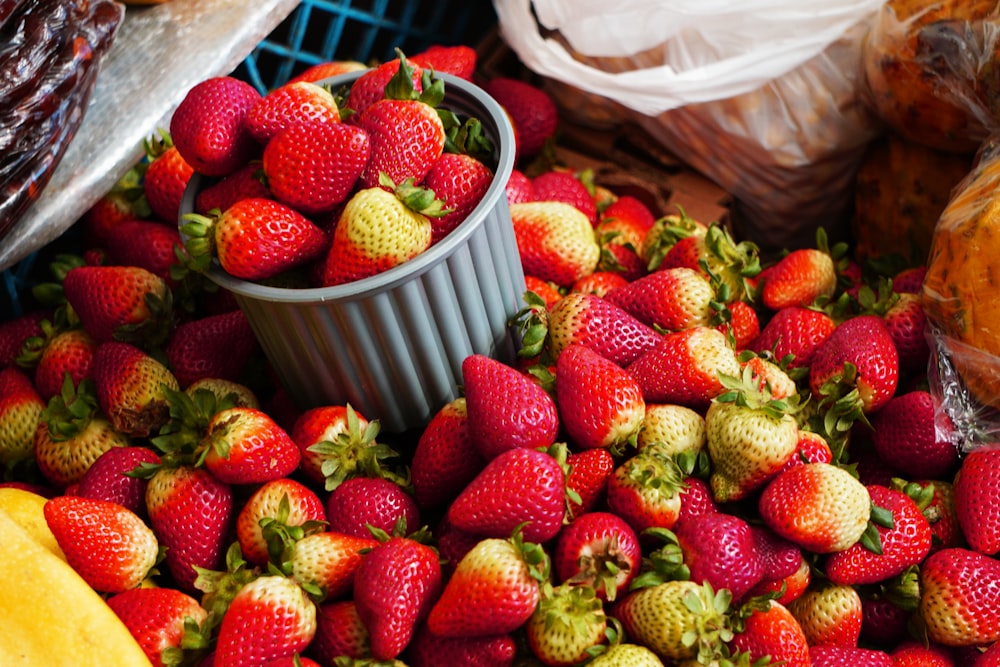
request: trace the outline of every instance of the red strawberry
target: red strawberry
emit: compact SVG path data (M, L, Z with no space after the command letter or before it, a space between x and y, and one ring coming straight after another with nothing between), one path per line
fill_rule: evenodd
M433 44L420 52L410 57L409 62L424 69L432 70L436 73L444 73L453 75L471 82L477 66L477 54L475 49L466 45L449 45Z
M67 375L77 384L89 375L93 356L98 346L97 341L84 329L71 329L56 333L41 344L34 370L34 384L40 396L46 400L59 393ZM34 356L33 352L28 352L19 357L22 363L26 360L31 360Z
M424 620L440 594L442 586L442 573L436 552L428 546L408 537L391 537L371 549L363 558L356 572L353 596L359 615L369 632L372 657L381 660L391 660L399 656L409 643L417 625Z
M111 596L107 600L107 604L127 627L154 667L167 667L164 658L175 652L183 652L184 657L195 654L195 649L181 649L184 638L192 640L192 630L187 627L191 623L200 628L206 621L208 614L195 598L177 589L166 587L143 587L130 589Z
M127 220L118 225L107 243L108 257L104 264L111 265L134 266L143 268L160 277L172 288L178 283L171 275L171 267L178 263L177 251L182 245L182 239L177 227L177 216L171 224L148 220Z
M435 109L428 104L416 99L385 99L373 103L353 120L370 137L371 155L361 174L362 187L374 187L379 186L383 173L398 184L410 178L417 184L421 183L443 152L445 141L445 128Z
M159 546L156 535L134 512L114 502L67 495L47 499L44 508L45 520L71 567L95 590L105 593L118 593L138 586L150 573L157 560Z
M421 67L400 57L386 62L368 70L355 80L350 89L345 106L354 112L350 122L355 122L358 117L370 106L386 97L386 88L395 76L397 84L405 88L405 76L396 77L399 71L401 61L405 61L407 66L403 68L405 73L408 68L409 79L413 90L420 91L422 87L421 82L423 71Z
M261 144L265 145L278 133L294 124L309 121L340 123L340 112L333 94L326 88L313 82L299 80L286 83L268 92L248 110L244 121L250 134Z
M271 199L251 198L239 200L217 217L188 214L181 229L186 236L185 246L196 268L207 267L214 251L222 268L235 277L253 280L269 278L317 258L327 246L326 236L320 228L296 211Z
M975 449L964 457L954 483L954 498L956 514L963 534L971 549L984 554L993 555L1000 552L1000 506L997 502L997 498L1000 481L1000 447L992 445L984 445Z
M141 517L146 517L145 495L147 479L128 474L137 467L144 464L153 465L160 463L160 458L151 448L139 446L114 447L100 455L91 465L80 479L76 489L76 494L83 497L104 500L118 503Z
M825 438L820 434L810 431L800 429L795 454L786 463L781 470L797 465L818 462L833 463L833 455L829 445Z
M655 216L647 205L639 199L631 195L624 194L619 196L611 203L601 211L597 229L599 233L606 232L615 232L620 235L620 242L631 245L638 250L646 233L655 225Z
M832 554L827 559L823 570L834 583L853 585L875 583L897 575L923 561L931 548L931 530L927 519L913 500L904 493L878 485L868 485L868 491L874 505L883 512L888 512L892 526L876 525L878 540L876 544L867 543L857 543L845 550Z
M809 306L815 304L821 299L828 299L833 296L837 282L836 268L833 259L829 253L817 248L801 248L791 251L766 271L766 277L762 276L761 285L761 298L764 306L774 311L793 306Z
M263 575L244 585L234 596L225 612L219 627L214 661L214 665L265 665L269 660L302 652L312 640L316 632L316 609L314 604L296 582L283 576Z
M297 653L292 654L294 655L280 657L270 660L263 665L263 667L321 667L321 665L310 658L301 656Z
M404 522L408 531L420 525L420 511L413 497L395 482L381 478L354 477L337 486L330 494L327 501L327 514L330 530L358 537L370 537L369 525L392 535L397 522Z
M88 247L104 246L111 234L113 229L124 220L148 217L151 213L148 206L143 204L141 181L143 167L136 165L107 192L82 214L80 220L84 235L84 244Z
M719 511L719 507L712 495L711 488L705 480L697 477L687 476L682 479L682 487L680 491L681 504L677 519L675 523L675 528L685 521L698 517L704 514Z
M627 366L627 370L638 382L642 388L646 403L674 403L700 410L706 409L712 399L725 391L718 375L739 375L739 367L734 350L728 345L725 335L714 329L696 326L685 330L664 335L658 344L645 352Z
M6 472L12 471L17 466L27 463L33 463L35 435L46 404L35 389L29 377L16 367L0 368L0 466Z
M179 390L179 384L169 369L150 355L127 343L111 341L102 343L95 352L91 364L91 373L101 409L119 431L132 437L147 437L165 424L169 417L169 408L167 402L167 390Z
M333 664L336 658L364 658L370 656L369 632L360 618L353 600L346 599L326 602L317 607L317 628L314 637L307 650L309 655L327 665Z
M828 397L823 388L827 383L835 382L844 389L858 388L861 411L866 414L876 412L895 394L898 381L898 353L882 319L875 315L859 315L843 321L818 348L812 356L809 374L809 387L816 397ZM851 364L855 370L849 372L844 364Z
M319 119L299 122L278 132L267 144L264 150L262 165L267 184L275 199L305 215L316 216L334 211L351 193L371 155L371 144L368 134L361 128L337 121Z
M540 597L539 583L548 576L549 563L544 551L539 545L524 541L518 532L510 539L490 538L481 540L462 558L430 612L427 621L427 627L433 634L444 637L485 637L509 633L521 627L531 616L538 604Z
M622 447L630 443L635 443L645 415L645 404L640 386L625 370L584 345L571 345L563 350L558 359L556 371L556 390L558 410L562 425L575 445L585 449L604 447Z
M545 281L533 276L525 275L526 293L531 292L538 296L548 310L552 308L563 296L558 287L549 281Z
M505 108L510 117L519 137L518 161L537 154L555 133L558 125L558 113L555 103L545 91L529 83L508 77L494 77L484 84L485 91Z
M742 629L735 634L730 644L735 652L747 654L751 662L768 657L774 662L791 667L811 667L807 640L798 622L785 606L772 600L762 609L751 608L748 616L742 620Z
M656 445L649 445L620 464L608 480L607 499L608 509L624 519L638 535L650 527L672 528L678 519L681 505L682 474L673 458L659 449Z
M854 647L824 646L810 646L809 655L813 667L856 667L861 664L870 667L893 667L893 659L882 650Z
M529 376L500 361L481 354L473 354L462 361L462 373L472 444L487 461L512 448L525 448L532 449L548 447L555 442L559 428L559 417L555 401Z
M776 583L780 585L773 590L778 590L782 581L792 577L798 573L804 561L802 550L798 546L776 534L766 526L758 525L752 525L751 530L754 540L756 552L761 565L762 578L760 584L766 586ZM759 585L752 589L752 594L756 594L761 590Z
M976 657L971 667L997 667L1000 663L1000 642L995 642L980 655Z
M187 387L195 381L208 378L235 381L240 378L247 364L259 349L259 344L243 311L237 309L228 312L204 317L179 324L174 330L164 349L170 368L181 387Z
M245 125L246 115L261 97L255 88L247 82L228 76L220 76L207 79L197 84L189 90L173 114L169 129L173 141L181 155L196 171L211 176L223 176L241 167L252 158L259 148Z
M419 437L410 466L415 499L422 510L443 507L454 499L461 491L485 466L485 460L472 443L471 426L468 418L465 397L460 397L443 406L433 417Z
M925 645L914 640L904 640L890 652L894 667L957 667L950 648L937 645Z
M900 371L917 375L926 373L930 355L930 350L925 334L927 323L926 317L920 297L916 294L901 293L893 305L882 315L890 335L896 347L899 357Z
M327 491L331 491L345 480L358 475L374 475L380 470L380 460L397 455L391 448L375 441L380 429L378 421L370 422L348 405L328 405L308 409L297 416L292 426L291 435L299 448L301 456L300 468L309 480L325 485Z
M77 314L84 329L100 343L115 339L139 342L155 345L163 341L169 333L171 313L169 288L164 279L143 268L134 266L79 266L68 271L63 282L63 289L67 300Z
M1000 561L983 554L963 548L950 548L936 551L925 560L920 569L920 599L918 612L930 640L950 646L984 645L1000 640Z
M579 495L579 501L571 498L567 512L570 521L604 503L606 496L607 480L613 472L615 465L614 458L605 447L570 453L567 457L567 463L570 469L567 479L567 488Z
M548 170L531 179L537 201L559 201L572 205L586 215L592 225L596 225L598 214L596 205L593 196L579 176L571 171L559 170Z
M414 186L412 182L391 185L392 192L379 186L365 188L355 192L341 212L321 274L322 286L337 285L373 276L402 264L422 253L430 246L432 232L431 217L441 212L441 201L436 199L429 202L428 191ZM386 187L392 182L385 179Z
M609 293L606 299L625 310L646 324L668 331L676 331L709 324L712 316L712 303L717 297L708 279L698 272L684 267L656 270Z
M926 266L921 265L904 269L898 272L892 279L892 286L894 292L901 293L920 293L926 273Z
M152 472L146 489L146 503L150 523L160 543L167 549L165 560L167 568L180 589L190 593L194 591L194 582L197 576L194 566L212 570L219 570L224 560L227 537L233 515L234 503L232 489L203 468L182 467L161 467Z
M200 188L196 195L194 205L194 212L205 216L214 209L224 211L241 199L262 198L267 198L271 196L270 191L263 181L263 173L261 161L252 161L217 181L209 183Z
M558 533L564 520L566 504L566 475L559 460L551 454L535 449L517 447L500 453L468 484L448 508L447 517L450 524L462 530L486 537L502 537L511 535L516 527L525 522L523 533L526 540L533 542L546 542Z
M758 337L748 347L759 355L771 351L775 360L780 361L793 354L788 366L794 368L809 368L815 350L832 334L836 326L831 316L822 311L795 306L779 310L767 321Z
M585 214L572 205L556 201L532 201L510 205L510 210L520 257L525 272L545 280L550 280L562 287L568 287L578 280L596 270L601 251L591 223Z
M150 209L157 220L172 225L176 225L184 192L194 172L193 168L184 158L171 139L165 132L159 139L147 140L145 145L148 163L143 179L143 191ZM114 236L120 234L121 230L116 228Z
M42 320L48 319L51 314L44 310L32 310L24 314L6 319L0 323L0 368L4 368L14 363L16 358L21 354L24 345L29 337L43 335L41 324Z
M323 80L344 74L351 73L368 69L368 67L363 63L351 60L333 60L316 64L308 67L299 73L290 78L288 82L302 81L319 82Z
M292 550L290 562L290 576L304 586L308 585L318 587L324 594L326 600L334 600L349 597L354 585L355 573L366 551L376 545L377 541L370 537L357 537L333 531L323 531L309 534L296 542Z
M515 658L517 646L513 637L507 633L483 637L441 637L429 632L424 624L417 630L405 654L406 664L412 667L434 667L441 664L486 667L505 667L513 664Z
M953 439L956 435L954 427L945 413L939 414L934 397L927 390L916 390L895 395L871 419L872 428L871 441L880 458L891 464L910 479L951 478L959 462L959 450Z
M257 487L238 511L235 524L237 538L244 558L254 565L263 566L273 559L280 568L285 557L281 547L295 548L294 544L308 534L323 529L326 521L325 506L317 494L302 483L286 477L266 481ZM279 558L271 558L271 549Z
M220 481L230 484L258 484L287 476L297 468L300 460L300 451L287 432L265 413L258 409L243 407L234 407L217 411L206 426L204 466Z
M623 275L619 273L608 271L595 271L595 272L576 281L570 288L570 292L579 292L592 294L603 297L613 290L628 284L628 279Z
M735 350L740 351L749 349L751 344L757 339L761 332L760 323L756 310L747 301L734 301L727 304L728 318L723 317L723 321L715 325L717 329L728 335L733 335ZM718 316L713 316L713 324Z
M553 567L557 582L588 586L594 589L599 598L611 601L624 592L640 570L642 555L638 534L620 517L609 512L588 512L579 516L559 533L553 555Z
M932 491L931 498L923 508L924 513L930 523L933 536L932 551L941 548L950 547L967 546L958 521L954 498L954 488L953 484L939 480L924 480L916 483L922 487L930 487Z
M626 366L662 340L661 335L622 309L597 296L571 292L554 304L548 314L548 350L555 359L567 347L575 343L587 346L620 366Z
M833 584L826 582L817 585L794 600L788 603L788 609L799 622L810 646L823 646L852 647L857 646L862 623L862 604L860 596L856 589L850 586Z
M676 527L675 533L683 554L684 562L690 570L690 579L698 584L706 580L715 590L728 589L734 601L739 602L762 579L763 573L754 537L749 524L735 515L713 511L690 518Z
M493 181L493 171L477 158L463 153L453 153L445 152L437 159L426 176L423 184L435 193L436 197L442 200L449 212L444 215L432 219L432 244L439 241L465 220L480 202Z
M537 198L531 178L526 175L523 171L515 168L507 182L505 189L509 205L522 202L537 201Z

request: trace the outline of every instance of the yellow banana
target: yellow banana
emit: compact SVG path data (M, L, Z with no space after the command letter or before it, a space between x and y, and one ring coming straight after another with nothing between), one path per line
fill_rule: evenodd
M22 518L16 521L7 509L0 508L0 561L5 575L0 592L0 665L8 667L45 665L49 667L105 667L113 663L116 667L151 667L151 663L125 626L97 593L63 560L31 535L21 524L25 517L31 517L34 500L5 498L3 504L18 507L12 512ZM27 522L37 529L37 524Z
M48 527L44 514L44 505L47 499L43 496L22 489L9 487L0 487L0 511L5 511L14 522L21 526L31 538L60 558L65 561L65 557L54 536Z

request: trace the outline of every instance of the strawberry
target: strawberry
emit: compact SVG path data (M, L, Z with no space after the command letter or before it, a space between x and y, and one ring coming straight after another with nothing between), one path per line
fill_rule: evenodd
M505 188L507 199L509 205L538 200L534 188L531 178L522 171L515 167L512 171Z
M768 657L773 662L793 667L811 667L807 640L798 622L785 606L771 599L760 608L750 606L737 626L738 630L729 644L734 654L746 654L751 662Z
M179 389L179 384L167 367L140 349L127 343L111 341L99 344L91 363L91 373L101 409L120 432L133 437L145 437L159 429L169 419L166 391Z
M800 429L795 454L786 462L781 471L796 465L816 462L833 463L833 454L827 441L822 435L811 431Z
M615 468L615 460L607 448L598 448L568 453L567 464L570 469L566 482L568 489L576 494L579 498L570 497L567 517L571 521L602 504L606 497L607 481Z
M63 489L78 482L98 458L111 448L126 446L130 444L129 438L116 429L109 420L99 413L98 404L91 380L84 380L77 388L68 377L64 383L62 392L52 397L39 417L38 427L34 435L34 458L39 471L50 484Z
M950 648L937 645L925 645L912 639L901 641L890 653L894 667L956 667Z
M973 662L972 667L997 667L1000 663L1000 642L995 642L980 655L976 657L975 661Z
M889 593L884 594L880 593L862 596L862 620L861 633L859 639L859 643L880 646L892 646L904 641L909 635L908 628L913 611L905 609L900 605L916 608L917 598L903 602L894 601L894 595ZM915 590L917 575L915 570L912 576Z
M827 387L827 383L834 383L843 390L858 389L859 408L865 414L873 413L882 407L895 393L898 381L898 354L883 320L875 315L859 315L843 321L818 348L812 356L809 374L809 387L814 395L828 400L838 397L837 390Z
M882 315L888 330L897 350L901 372L908 374L925 374L930 356L930 349L925 335L927 320L920 297L912 293L899 293L897 299Z
M243 311L237 309L223 313L210 315L179 324L174 330L164 349L171 370L181 387L187 387L195 381L207 378L234 381L239 379L248 363L259 350L259 344Z
M271 193L264 181L261 160L250 162L218 180L203 184L196 194L194 204L194 212L203 215L207 215L214 209L224 211L241 199L262 198L271 198Z
M194 591L194 582L197 576L195 567L216 570L223 564L225 553L225 543L234 512L234 502L232 488L218 480L206 469L187 466L162 466L147 470L146 503L150 524L160 543L167 549L165 563L179 589L190 593Z
M442 574L436 551L416 539L408 537L389 537L366 553L356 571L353 596L359 616L369 632L372 657L379 660L391 660L399 656L409 643L417 625L424 620L440 594L442 586Z
M728 610L728 592L721 591L717 593L707 583L699 584L684 580L673 580L633 590L612 608L612 615L618 619L630 640L647 647L664 660L681 661L698 657L700 664L709 664L722 648L723 637L729 634L727 614Z
M696 326L685 330L666 334L655 346L646 351L627 366L627 370L639 383L643 390L644 399L648 403L675 403L697 410L706 410L712 399L724 392L724 387L719 378L720 374L739 375L739 366L735 353L727 343L725 335L714 329Z
M570 292L579 292L592 294L603 297L613 290L628 284L628 279L622 274L609 271L604 271L598 270L591 274L582 278L571 285L569 289Z
M118 503L141 517L146 518L145 492L148 480L128 474L134 469L143 464L154 465L160 463L160 458L151 448L140 446L112 447L99 456L90 466L80 479L76 489L76 494L82 497L103 500Z
M411 63L424 69L433 70L433 72L450 74L471 82L477 66L477 54L475 49L466 45L454 45L432 44L422 51L408 58Z
M650 208L641 200L627 193L619 196L600 212L596 228L599 234L616 232L620 237L615 241L629 245L636 249L640 248L645 235L655 224L656 219Z
M871 511L871 498L865 486L847 471L833 464L817 462L792 467L782 472L767 484L759 498L758 509L763 522L780 536L813 553L831 553L844 550L859 540L867 527Z
M779 536L767 527L762 525L752 525L751 530L755 545L755 550L761 565L762 580L750 590L750 595L755 596L770 591L780 592L783 584L786 588L785 593L777 601L784 605L800 595L811 579L811 565L806 559L798 546ZM799 580L804 578L805 582L801 590L793 590ZM804 565L805 577L801 577Z
M0 465L6 473L23 464L33 462L35 434L46 405L26 374L16 367L7 367L0 370Z
M105 264L110 265L133 266L143 268L160 277L173 289L179 284L172 274L172 267L178 263L177 253L182 247L183 242L177 227L177 215L169 225L160 221L132 219L121 222L108 240L106 248L108 255Z
M954 498L954 484L939 480L921 480L916 483L918 487L916 498L930 524L932 532L932 551L946 547L968 546L965 539L958 521ZM925 488L932 490L929 500L923 494ZM909 488L904 488L904 492L914 497Z
M703 258L707 263L709 255L705 241L710 226L687 215L682 209L677 214L671 213L655 220L653 226L648 229L638 250L650 271L679 266L698 269Z
M190 625L200 628L205 624L208 614L195 598L177 589L166 587L139 587L120 592L107 598L107 604L127 627L154 667L165 667L169 664L176 664L175 656L187 657L201 653L194 647L182 648L182 642L191 642L199 634L190 629Z
M482 637L440 637L427 630L425 625L421 625L417 630L405 654L406 664L412 667L433 667L440 664L480 666L485 667L492 666L501 667L513 664L517 648L514 638L509 633Z
M85 247L100 247L106 244L113 230L123 221L131 219L143 219L149 217L152 213L145 199L141 180L144 175L144 165L140 162L133 166L110 190L105 193L81 215L80 220Z
M954 483L954 498L956 515L963 534L970 548L975 551L989 555L994 555L1000 552L1000 506L997 502L998 479L1000 479L1000 447L987 444L974 449L964 458Z
M319 663L310 658L301 656L297 652L291 655L272 659L265 663L262 667L322 667Z
M555 442L559 428L559 416L555 401L531 377L500 361L481 354L472 354L462 361L462 374L469 424L473 446L487 461L510 449L517 448L535 449L548 447Z
M493 171L480 160L468 154L444 152L433 164L425 177L424 185L435 193L444 203L449 212L441 216L432 219L432 244L437 243L469 216L483 198L493 181Z
M344 106L354 112L351 118L351 123L355 121L370 105L385 98L387 85L392 90L390 83L395 78L393 85L401 87L406 92L418 91L422 89L423 70L420 66L410 62L400 53L398 58L382 63L375 67L370 69L357 78L351 86ZM398 76L401 63L404 63L403 74ZM410 84L408 89L405 81L408 74Z
M505 109L517 131L519 142L517 160L521 161L539 153L543 147L554 135L558 126L558 111L552 98L542 89L529 83L508 77L498 76L492 78L484 84L484 90Z
M608 648L587 664L593 667L663 667L664 663L652 651L645 647L637 644L625 642L611 644Z
M15 359L21 354L26 341L33 336L43 337L42 321L50 319L50 313L45 310L32 310L16 317L6 318L0 324L0 370L15 363Z
M833 333L836 326L830 315L822 311L795 306L779 310L773 314L763 327L759 336L749 345L749 349L759 354L770 352L776 361L780 361L791 355L788 364L790 368L809 368L815 350Z
M682 479L682 487L680 491L681 504L675 524L675 528L685 521L709 513L719 511L719 507L712 496L711 488L707 482L700 478L689 475ZM668 452L658 445L655 448Z
M316 632L316 607L299 585L291 579L276 575L262 575L245 584L233 597L221 620L213 665L263 665L272 659L302 652L312 640Z
M725 300L752 300L754 293L753 282L758 280L760 272L759 250L755 244L749 241L736 242L726 228L717 222L707 225L690 219L683 211L680 216L667 216L663 230L657 230L658 224L646 234L653 237L644 239L643 252L649 256L648 265L650 270L683 267L703 272L719 285L718 290ZM670 243L671 239L678 239L665 255L660 265L655 264L663 251L659 246Z
M604 643L607 622L601 601L590 587L564 584L556 587L547 582L540 587L542 592L538 605L524 627L528 645L533 653L543 664L558 667L571 667L590 657L592 649Z
M926 266L920 265L902 269L892 277L892 287L895 292L900 293L920 293L926 273Z
M947 415L939 413L934 397L927 390L915 390L895 395L871 419L872 428L871 440L876 452L884 460L890 462L910 479L951 478L959 463L959 450L954 441L955 429Z
M708 279L698 272L684 267L677 267L655 271L612 291L606 296L607 300L625 310L646 324L667 331L676 331L709 324L712 313L711 305L716 296Z
M332 60L322 62L308 67L291 77L288 82L302 81L319 82L323 80L344 74L367 70L369 68L365 64L357 61L349 60Z
M690 572L690 580L697 582L708 582L714 590L728 589L735 603L743 600L748 592L762 579L763 571L750 524L735 515L712 511L689 519L679 524L674 531L683 554L684 562Z
M315 119L296 123L278 132L268 142L263 153L262 166L268 187L276 200L307 216L316 216L332 212L350 195L371 155L371 141L364 129L338 121Z
M243 556L252 564L262 566L273 560L280 568L284 563L283 548L294 547L295 542L324 527L326 518L324 504L317 494L302 483L286 477L266 481L257 487L238 511L235 524L236 534Z
M562 287L569 287L576 281L596 270L601 251L591 223L585 214L570 204L554 201L533 201L511 205L510 210L520 257L525 272L544 280L550 280Z
M757 339L761 331L761 324L756 311L747 301L734 301L727 304L728 316L713 315L712 322L718 330L733 337L735 349L740 351L749 349L751 344ZM721 318L721 322L716 323L716 320Z
M336 487L327 497L327 514L330 530L358 537L370 537L369 525L392 535L396 523L402 522L404 527L420 526L420 511L413 497L397 483L384 478L352 477Z
M346 599L324 602L317 607L317 628L313 639L306 652L323 664L333 665L336 658L362 658L370 656L370 648L368 632L360 618L353 600Z
M460 396L439 409L420 435L410 464L412 481L415 499L422 510L444 507L458 495L461 491L485 466L485 460L472 443L471 426L468 417L465 398Z
M432 226L429 217L441 212L441 201L433 199L430 191L416 187L411 181L405 181L397 186L387 179L383 181L392 191L377 186L359 189L348 201L341 214L333 235L333 239L323 267L321 281L324 286L337 285L372 276L397 266L417 256L431 245Z
M592 226L596 225L598 214L594 197L580 176L572 171L562 170L549 170L536 175L532 180L537 201L559 201L572 205L586 215Z
M553 307L563 296L558 287L552 283L532 276L525 276L526 292L532 292L542 301L547 309Z
M809 656L813 667L854 667L858 665L864 665L868 667L893 667L893 660L888 654L881 650L856 647L830 646L810 646Z
M720 379L729 390L714 399L708 409L705 418L707 451L712 462L711 487L714 500L721 503L742 499L763 486L779 472L796 452L798 441L798 426L790 411L789 404L772 397L767 387L761 389L753 384L752 371L747 367L740 378L721 374Z
M682 473L672 457L653 444L644 448L620 464L608 480L607 497L608 509L624 519L638 535L650 527L672 528L678 519L681 505Z
M60 331L43 324L50 337L34 339L26 343L25 351L18 358L19 363L24 367L34 362L34 384L40 396L46 400L59 393L67 374L76 385L89 375L91 362L99 343L84 329L76 328ZM35 348L36 340L41 347Z
M184 192L194 172L193 168L184 158L173 142L168 133L161 131L161 135L158 139L154 137L145 141L146 155L148 162L142 183L143 191L148 205L155 219L159 221L175 225L179 215L180 207ZM120 235L123 231L116 227L114 236Z
M762 277L760 288L762 305L773 311L793 306L807 307L829 299L833 296L837 283L837 275L834 261L830 253L818 248L800 248L791 251L766 271L766 277Z
M810 589L788 604L788 609L798 621L810 645L853 647L857 645L862 623L862 601L856 589L848 585L825 583Z
M284 477L292 473L298 466L300 459L300 451L287 432L265 413L257 408L233 407L218 411L210 420L207 426L207 433L203 443L206 448L203 465L218 479L226 484L258 484Z
M542 543L552 539L560 531L566 511L566 473L560 460L560 448L552 453L521 447L517 447L502 452L489 461L485 467L462 491L449 506L446 516L449 522L458 529L486 537L508 537L518 525L525 523L523 534L526 541Z
M95 590L105 593L116 593L136 587L147 577L157 561L159 545L155 534L134 512L114 502L66 495L48 499L43 507L45 520L71 567Z
M241 199L217 216L193 214L186 214L180 231L188 237L185 246L196 270L207 268L214 252L222 268L235 277L250 280L266 279L307 263L320 256L327 246L327 239L322 230L297 211L271 199L250 198Z
M981 646L1000 640L1000 602L997 598L1000 591L1000 561L969 549L953 548L937 551L926 558L920 568L920 605L917 612L928 639L949 646Z
M265 145L278 133L294 124L310 121L340 122L340 110L332 93L325 87L310 81L298 80L288 82L268 92L247 111L244 122L249 133L260 144Z
M557 582L590 587L600 599L612 601L627 591L629 585L639 572L642 556L638 535L622 518L609 512L594 511L582 514L559 533L553 554L553 568Z
M560 299L548 312L548 350L555 359L569 345L579 343L589 347L620 366L626 366L661 341L661 335L622 309L597 296L577 293L571 293Z
M419 99L383 99L373 103L351 120L369 135L371 150L370 157L360 176L363 187L379 187L384 174L395 182L402 182L411 178L415 184L420 184L444 150L446 134L442 120L433 106Z
M171 305L170 291L164 279L145 269L135 266L80 266L68 270L63 282L63 289L67 301L77 314L84 329L100 343L118 339L155 346L165 340L170 331Z
M437 601L433 604L427 619L427 627L433 634L444 637L485 637L510 633L522 626L534 613L540 598L540 582L548 578L549 564L548 557L539 545L523 539L519 530L508 539L486 538L477 543L459 562Z
M645 404L640 386L625 370L584 345L571 345L563 350L558 359L556 371L556 392L559 417L572 442L579 448L621 447L635 442L645 415Z
M672 454L686 451L699 452L704 448L706 440L705 422L703 414L684 406L666 403L647 404L642 428L637 439L637 446L641 449L653 443Z
M333 600L349 597L354 585L355 573L362 560L363 553L376 545L377 541L371 537L358 537L333 531L323 531L308 534L294 544L290 561L290 576L304 586L313 586L322 591L326 600Z
M245 119L250 109L257 103L261 96L253 86L246 82L230 76L220 76L203 80L188 91L172 115L169 132L175 146L187 163L197 172L211 176L225 176L246 164L258 152L258 147L246 126Z

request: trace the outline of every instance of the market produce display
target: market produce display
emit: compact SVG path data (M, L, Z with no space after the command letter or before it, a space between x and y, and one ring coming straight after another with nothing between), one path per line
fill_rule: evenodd
M91 632L119 664L273 667L288 665L887 665L994 665L1000 649L1000 502L996 444L964 450L966 424L950 423L932 380L925 278L951 279L940 262L865 261L819 229L811 246L765 258L751 239L737 239L725 221L692 219L681 207L666 212L593 180L591 172L558 160L556 108L540 90L505 81L486 82L506 107L517 136L518 164L504 190L528 289L510 325L520 342L516 364L473 353L461 364L462 395L440 407L424 427L394 434L349 404L295 406L236 302L202 273L213 260L240 278L295 287L350 283L411 259L451 233L479 189L493 174L477 160L475 124L455 124L428 105L438 71L469 79L476 54L466 47L437 47L368 69L347 92L316 84L359 63L327 62L265 96L226 76L196 86L143 162L81 219L82 252L51 258L52 280L35 291L38 308L0 323L0 464L0 544L10 560L34 573L52 616L34 615L24 578L0 592L17 623L0 630L2 664L97 664ZM386 236L416 240L407 253L378 261L357 249L356 233L387 221L412 230L361 235L380 251ZM195 213L181 214L182 193L201 178ZM994 394L985 380L970 384L979 400ZM399 210L412 195L430 215ZM43 644L55 618L67 632ZM265 241L263 225L278 226L279 243ZM979 188L994 172L982 169L969 182ZM373 199L382 216L354 212ZM401 136L416 127L427 131L420 143Z

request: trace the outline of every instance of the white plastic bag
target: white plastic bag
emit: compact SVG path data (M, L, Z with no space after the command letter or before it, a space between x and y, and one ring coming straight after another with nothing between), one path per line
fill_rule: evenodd
M540 74L611 99L642 114L655 115L680 106L731 97L754 89L806 62L883 4L882 0L637 0L493 0L503 38L527 67ZM632 57L652 49L661 51L658 64L615 72L583 63L577 56L600 58ZM558 32L565 42L542 35L541 28Z

